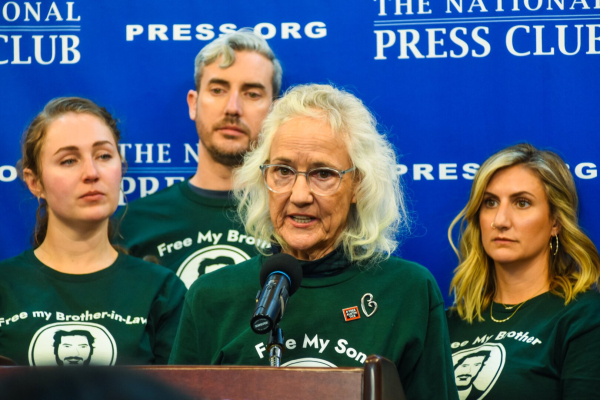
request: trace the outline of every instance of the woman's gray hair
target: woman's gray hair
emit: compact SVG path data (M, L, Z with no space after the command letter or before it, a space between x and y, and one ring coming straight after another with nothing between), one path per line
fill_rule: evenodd
M239 203L238 211L248 234L258 239L285 247L285 242L275 231L269 212L269 195L259 166L269 160L271 146L275 135L281 125L293 118L306 117L327 121L336 135L341 135L347 144L347 151L357 171L356 197L357 203L352 205L346 226L335 244L341 246L349 261L365 264L370 264L389 257L398 245L398 234L408 230L409 222L397 167L395 154L391 143L378 131L375 118L357 97L351 94L328 85L309 84L297 86L289 89L282 98L275 102L272 111L265 120L258 144L252 151L246 154L244 164L234 174L234 195ZM266 250L256 247L262 253Z
M233 64L236 60L235 51L248 51L260 54L272 62L274 70L272 80L273 98L277 98L281 88L282 74L282 68L274 53L264 38L257 35L249 28L243 28L237 31L228 33L216 39L204 47L198 54L195 59L195 68L194 79L197 92L200 88L200 83L204 67L216 61L222 55L223 57L219 66L221 68L227 68Z

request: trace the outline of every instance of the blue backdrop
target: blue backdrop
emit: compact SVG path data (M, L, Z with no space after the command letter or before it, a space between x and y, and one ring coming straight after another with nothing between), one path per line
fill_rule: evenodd
M73 1L0 1L0 205L2 212L0 228L0 259L13 256L28 248L37 204L17 177L14 166L19 158L19 137L28 123L52 97L72 95L88 97L109 109L121 122L124 154L130 167L123 185L129 200L151 193L195 172L197 133L187 114L186 92L193 87L193 60L199 49L222 32L247 26L266 37L283 64L285 86L308 82L331 83L355 93L374 112L397 149L415 223L412 235L405 240L398 253L431 269L444 293L457 260L446 239L447 226L467 201L474 170L491 154L506 146L525 141L557 151L571 167L581 197L581 223L595 242L600 238L597 169L600 145L596 138L600 120L598 97L600 90L600 0L343 0L287 2L269 0L213 2L209 1L117 1L89 2Z

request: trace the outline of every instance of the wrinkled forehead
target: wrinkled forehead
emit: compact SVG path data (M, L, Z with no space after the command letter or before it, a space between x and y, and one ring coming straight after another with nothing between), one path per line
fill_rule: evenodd
M347 146L343 136L335 132L324 118L301 117L297 117L288 120L279 126L273 136L269 153L271 162L277 159L293 160L311 163L318 163L331 164L339 166L350 162L350 158Z

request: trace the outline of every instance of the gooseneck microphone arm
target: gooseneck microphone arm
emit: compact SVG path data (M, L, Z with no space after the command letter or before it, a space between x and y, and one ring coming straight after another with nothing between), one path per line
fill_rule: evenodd
M278 324L273 329L270 334L269 341L267 348L269 354L270 366L275 367L280 367L282 355L284 351L284 340L283 333Z

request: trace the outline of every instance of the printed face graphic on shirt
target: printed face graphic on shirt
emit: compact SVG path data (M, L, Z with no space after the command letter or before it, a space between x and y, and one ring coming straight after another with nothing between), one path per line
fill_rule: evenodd
M490 356L490 351L483 350L476 353L468 354L458 361L454 368L455 374L455 380L458 391L468 389L473 383L483 366L485 362Z
M506 352L503 345L498 343L489 343L476 347L458 351L452 354L455 377L455 382L457 387L460 400L475 400L484 398L494 386L502 371L505 363L506 356Z
M235 264L235 262L232 258L224 256L220 256L215 258L204 258L200 263L198 269L198 273L199 275L203 274L207 271L212 271L227 265Z
M56 359L57 365L62 366L74 366L89 365L93 351L94 338L89 331L83 330L65 331L61 330L57 330L54 335L54 352Z
M188 289L192 284L200 275L212 272L228 265L237 264L251 258L243 251L235 247L227 245L212 245L199 250L191 254L181 265L177 271L177 276L183 281Z
M299 359L292 360L280 365L283 367L307 367L336 368L337 366L327 360L315 358L301 358Z
M114 339L110 332L101 324L87 322L61 322L47 325L39 329L34 335L29 347L29 362L31 366L110 366L115 364L117 357L117 347Z

